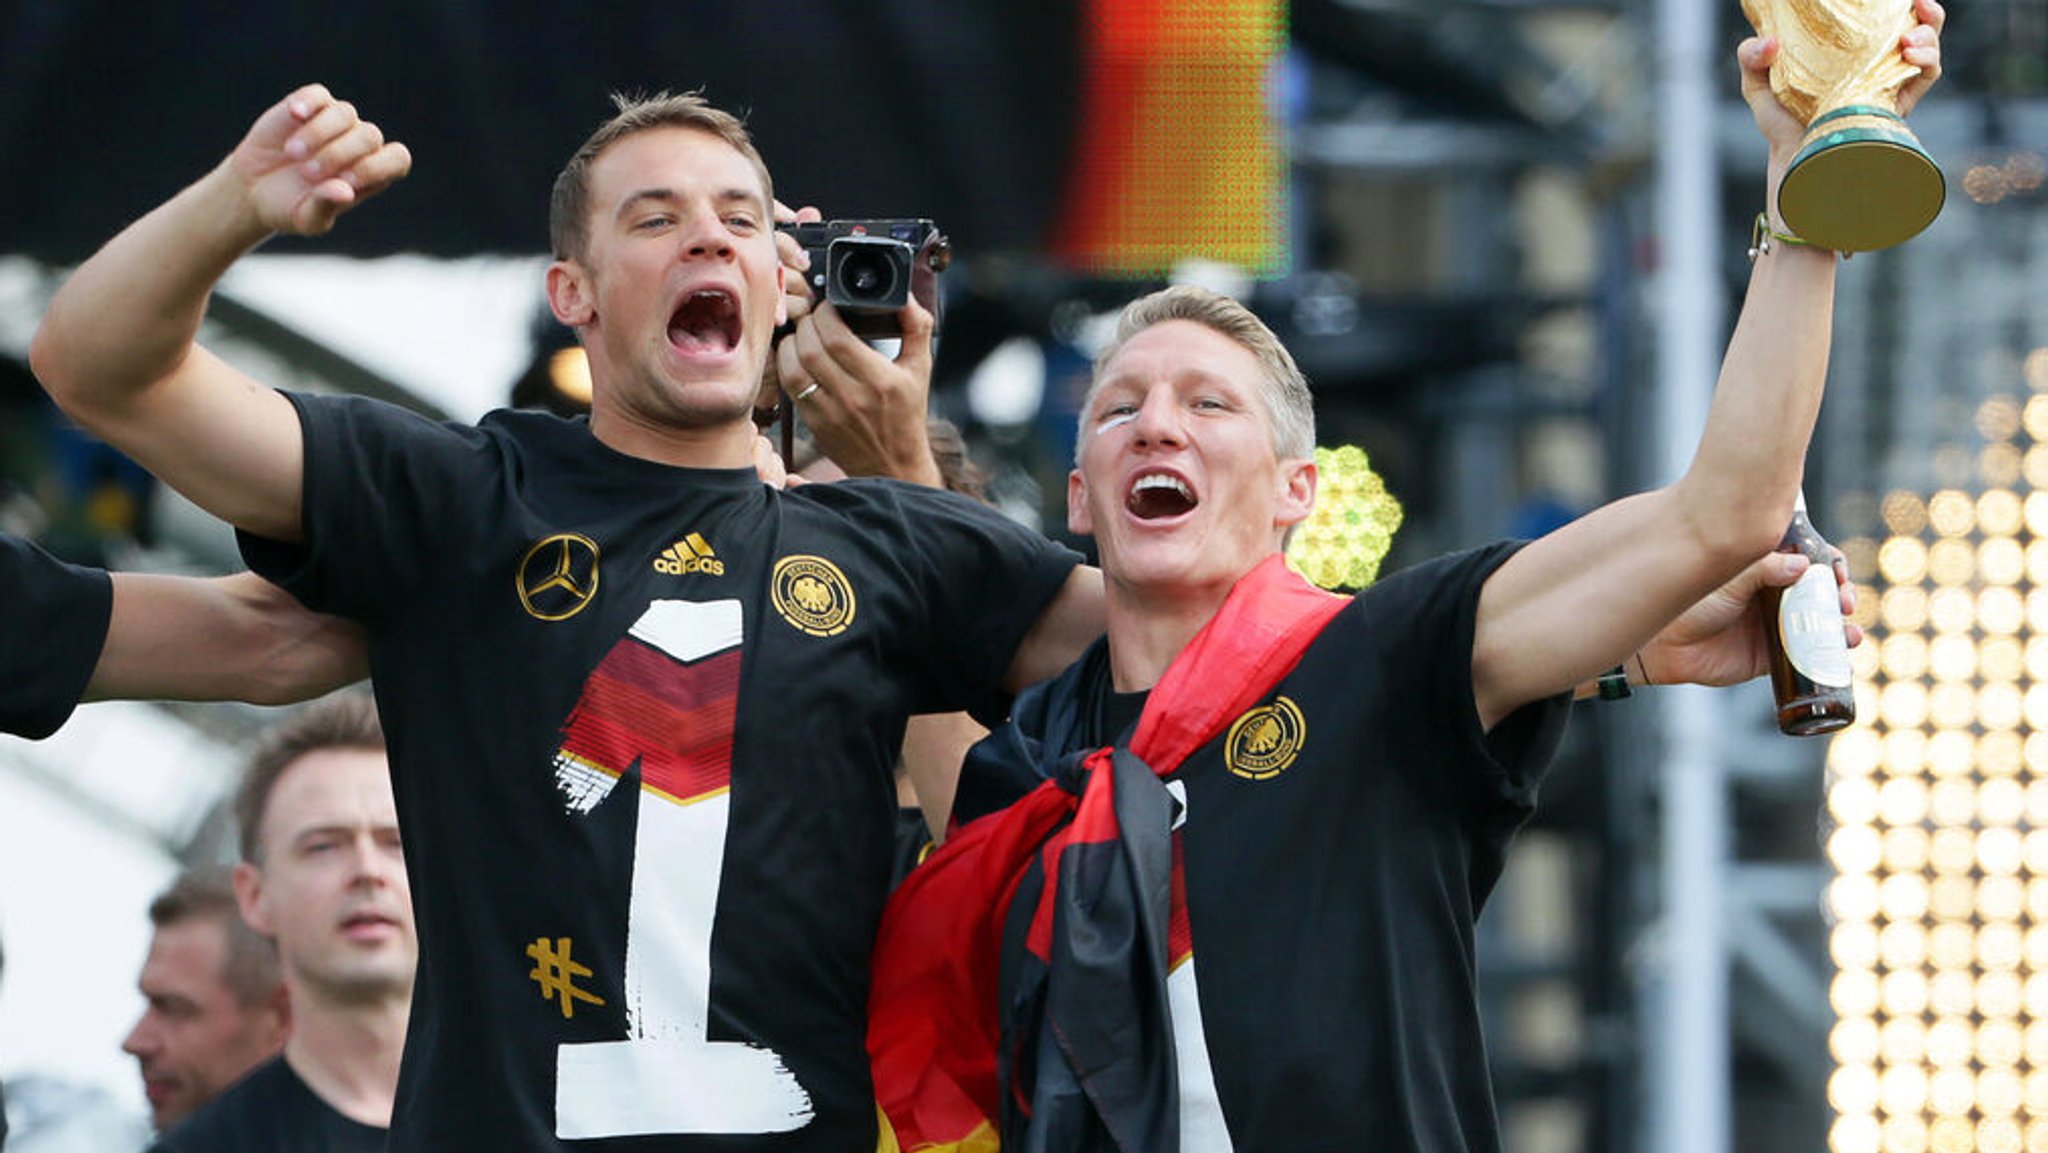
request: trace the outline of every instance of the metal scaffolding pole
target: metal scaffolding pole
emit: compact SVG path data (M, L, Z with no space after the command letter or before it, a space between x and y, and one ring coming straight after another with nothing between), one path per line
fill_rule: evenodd
M1664 739L1660 794L1663 843L1664 962L1657 989L1652 1110L1653 1147L1665 1153L1728 1153L1731 1131L1727 948L1722 914L1726 879L1726 787L1715 745L1715 703L1704 689L1682 688L1660 693ZM1703 427L1725 328L1723 294L1714 262L1719 220L1712 71L1721 58L1713 43L1715 6L1699 0L1658 0L1657 231L1661 265L1658 287L1657 407L1658 482L1667 484L1686 469Z

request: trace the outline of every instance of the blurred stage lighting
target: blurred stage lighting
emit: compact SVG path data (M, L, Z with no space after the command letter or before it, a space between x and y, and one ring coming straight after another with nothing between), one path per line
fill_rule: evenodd
M1854 578L1865 583L1856 618L1869 635L1855 655L1860 723L1833 739L1828 752L1828 856L1836 874L1829 887L1833 1074L1828 1085L1833 1153L2048 1153L2048 494L2027 491L2048 478L2048 350L2035 350L2007 394L1982 401L1970 429L1982 443L1950 446L1976 465L1972 484L1926 493L1892 491L1871 504L1883 538L1845 540Z

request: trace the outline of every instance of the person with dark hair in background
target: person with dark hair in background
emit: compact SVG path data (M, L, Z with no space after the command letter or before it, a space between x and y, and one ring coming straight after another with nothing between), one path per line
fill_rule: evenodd
M548 300L587 350L595 392L588 421L506 411L473 426L438 424L362 398L286 395L261 386L194 343L212 285L238 257L275 231L312 235L404 175L410 155L323 87L305 86L265 111L222 164L111 240L58 290L31 349L31 367L69 414L243 532L245 556L312 606L366 626L424 944L390 1145L393 1150L609 1148L871 1149L877 1126L864 1046L867 958L889 881L894 764L910 713L978 708L999 716L1009 691L1063 668L1102 627L1100 580L1069 551L969 500L914 485L868 480L776 490L754 475L755 409L776 323L789 313L769 175L738 121L691 96L628 102L575 153L554 188ZM915 303L901 311L902 351L882 365L928 373L931 316ZM814 379L781 378L794 403L824 409L839 381L821 368ZM829 304L807 326L828 336Z
M1036 727L1007 736L1044 784L1001 813L959 828L893 895L875 951L873 1047L878 1097L903 1147L1041 1150L1498 1150L1500 1139L1475 994L1475 924L1560 741L1572 689L1604 670L1631 667L1661 682L1742 680L1764 671L1761 619L1711 610L1746 601L1755 581L1789 584L1807 558L1772 554L1791 517L1825 383L1836 254L1785 245L1758 256L1694 459L1676 482L1605 505L1533 542L1500 542L1402 569L1348 599L1315 589L1285 567L1283 541L1315 504L1314 413L1306 379L1275 335L1239 303L1198 288L1170 288L1130 304L1094 367L1068 486L1069 528L1096 540L1109 595L1107 638L1016 714ZM1745 94L1769 146L1768 205L1804 133L1770 92L1771 41L1751 39L1737 49ZM1896 48L1921 74L1900 96L1909 108L1939 76L1939 4L1915 0L1919 23ZM1654 641L1690 635L1703 644L1646 652Z
M104 571L65 563L27 541L0 533L0 602L8 606L7 620L0 624L0 731L39 740L59 728L81 700L119 697L203 700L236 699L265 705L301 700L360 678L367 673L359 631L344 621L308 612L280 588L249 573L207 578Z
M375 1153L384 1149L405 1035L417 946L382 730L369 695L352 690L311 704L269 732L252 757L234 804L243 860L235 867L232 887L242 921L273 941L291 1006L291 1029L282 1052L158 1139L152 1153Z
M281 1049L290 1030L291 1012L274 945L243 923L230 879L224 870L187 871L151 903L148 912L154 931L147 959L137 981L147 1006L121 1046L137 1060L156 1130L167 1132Z

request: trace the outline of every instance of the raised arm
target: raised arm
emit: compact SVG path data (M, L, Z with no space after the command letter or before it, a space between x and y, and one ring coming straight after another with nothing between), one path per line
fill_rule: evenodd
M277 231L316 236L330 228L338 215L402 177L410 167L410 154L318 85L308 85L262 113L238 147L216 168L116 236L75 272L55 296L31 347L31 369L65 411L209 511L252 532L290 541L300 537L303 445L296 417L285 398L207 352L195 342L212 289L234 261Z
M777 389L793 399L820 451L848 475L890 477L941 488L945 482L928 438L926 421L933 362L934 317L913 299L897 314L902 336L893 360L854 333L831 304L815 300L809 286L807 254L788 232L777 233L778 252L793 275L785 277L790 332L779 338L764 370L764 390L771 395ZM824 216L813 206L793 210L778 202L774 211L779 224L819 222Z
M1053 677L1079 658L1089 645L1102 635L1106 626L1106 598L1103 575L1099 569L1086 565L1076 566L1059 591L1019 646L1005 678L1005 688L1013 694L1038 681Z
M791 333L779 341L772 361L785 390L792 396L820 450L850 476L885 476L942 488L943 478L927 434L928 399L932 369L933 316L912 300L898 315L903 333L896 357L886 357L853 332L831 303L818 303L797 320Z
M1756 262L1696 454L1683 477L1666 488L1629 497L1603 507L1522 549L1494 574L1481 594L1473 656L1474 691L1481 721L1489 727L1520 705L1569 689L1637 652L1665 625L1776 545L1789 521L1827 371L1836 256L1823 251L1781 244ZM1765 204L1774 204L1776 190L1804 130L1771 93L1767 72L1778 48L1774 41L1751 39L1738 49L1744 92L1770 150ZM1921 24L1901 39L1900 53L1923 72L1901 95L1901 111L1910 108L1940 73L1938 34L1944 15L1935 0L1915 0Z
M309 699L365 677L368 671L364 638L352 623L309 611L280 588L248 572L214 579L116 572L112 577L112 610L106 641L87 690L87 699L239 700L257 704L284 704Z

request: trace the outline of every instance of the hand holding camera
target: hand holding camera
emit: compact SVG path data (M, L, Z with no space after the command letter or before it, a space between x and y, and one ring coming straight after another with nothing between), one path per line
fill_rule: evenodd
M939 313L938 275L950 265L950 243L930 219L868 219L778 223L778 229L792 236L811 261L806 276L814 300L822 299L839 310L855 333L870 339L901 336L896 313L913 298L936 319Z
M941 481L925 430L938 299L937 278L951 257L944 236L926 219L823 221L812 208L792 213L778 206L778 229L790 239L779 244L791 278L792 322L768 363L768 396L778 387L792 402L777 406L789 431L788 415L799 411L818 447L850 476L888 476L936 486ZM877 350L873 342L890 337L901 341L892 358ZM799 276L809 292L792 287Z

